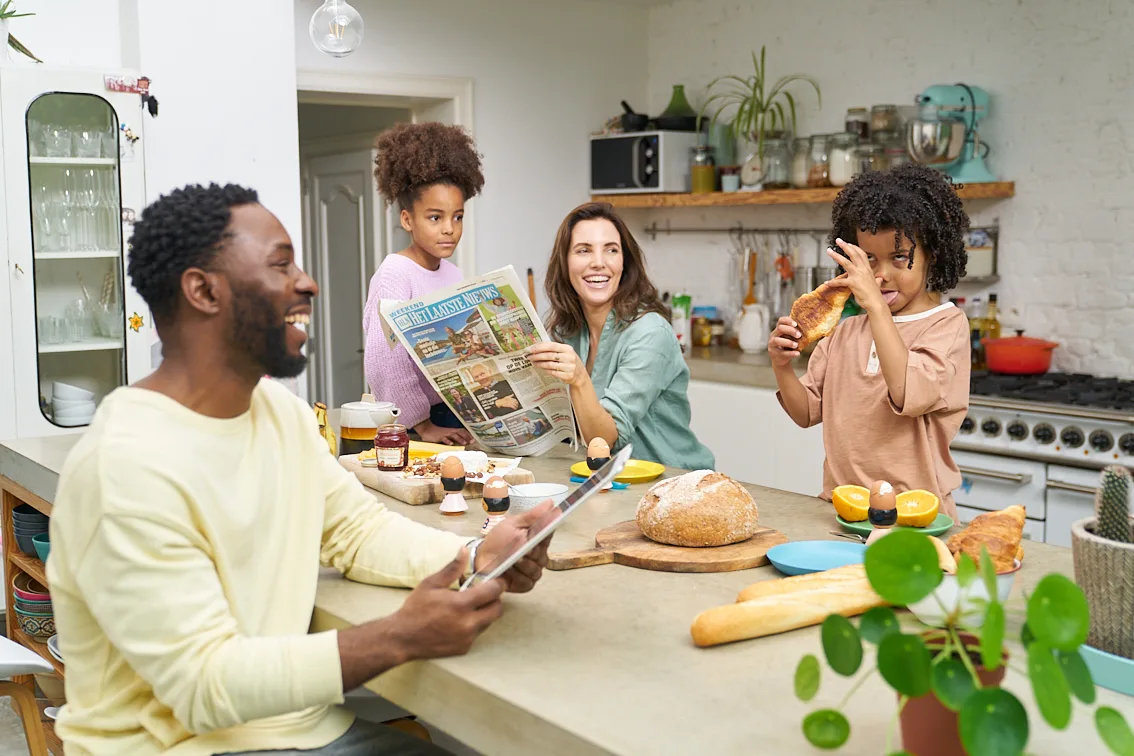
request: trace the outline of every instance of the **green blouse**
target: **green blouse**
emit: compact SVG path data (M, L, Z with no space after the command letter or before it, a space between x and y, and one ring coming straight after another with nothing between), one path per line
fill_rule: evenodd
M709 449L699 442L690 427L691 412L688 397L689 371L670 323L657 313L647 313L630 324L619 324L613 311L609 315L599 339L591 379L601 404L613 417L618 433L615 451L629 443L634 444L634 457L658 462L667 466L690 469L714 469L715 459ZM585 323L580 333L563 341L573 347L585 364L589 356L590 336Z

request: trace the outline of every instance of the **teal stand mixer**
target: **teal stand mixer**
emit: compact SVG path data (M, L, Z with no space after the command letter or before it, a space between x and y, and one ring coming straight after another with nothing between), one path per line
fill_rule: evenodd
M932 166L945 172L958 184L994 182L998 180L988 169L984 159L989 151L989 146L980 141L977 129L978 122L989 115L989 94L981 88L961 83L954 85L935 85L927 88L916 98L920 115L907 124L907 148L912 158L920 163Z

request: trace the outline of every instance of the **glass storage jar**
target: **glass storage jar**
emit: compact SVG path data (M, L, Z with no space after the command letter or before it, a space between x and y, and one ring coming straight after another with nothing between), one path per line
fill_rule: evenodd
M829 147L829 180L832 185L837 187L846 186L858 172L853 152L858 143L857 134L849 133L832 135Z
M398 424L387 424L378 426L374 443L378 470L389 471L402 471L408 463L409 446L410 440L406 426Z
M859 145L852 150L852 158L856 165L856 173L863 173L886 170L887 166L883 147L877 144L868 143Z
M892 169L909 162L910 160L906 144L901 131L887 135L885 138L876 141L882 148L885 159L886 169Z
M806 188L808 185L808 160L810 141L809 137L799 137L794 140L793 145L791 176L790 180L791 184L794 188Z
M900 118L897 106L892 104L873 105L870 115L870 130L872 134L880 132L897 132L900 128Z
M870 130L870 116L865 108L861 107L856 107L848 109L845 119L845 131L856 135L858 139L864 141L869 138Z
M807 184L809 188L822 188L831 186L829 179L828 142L828 135L817 134L810 137L808 164L808 180Z
M691 191L695 194L710 193L716 190L716 175L715 160L713 154L713 148L709 145L697 145L692 148L690 168L691 178Z
M764 177L763 186L764 190L778 190L790 188L791 170L791 156L787 133L780 132L766 134L764 140L764 151L762 165Z

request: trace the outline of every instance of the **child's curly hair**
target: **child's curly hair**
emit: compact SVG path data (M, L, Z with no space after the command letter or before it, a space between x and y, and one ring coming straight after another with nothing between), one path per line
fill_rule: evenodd
M399 124L379 134L376 143L378 154L374 173L379 190L389 204L396 200L402 209L410 211L424 189L439 183L453 186L461 190L466 201L477 195L483 187L484 181L480 156L471 137L460 126L430 122L413 124Z
M940 171L919 164L906 164L886 172L869 172L855 177L835 199L832 210L832 230L827 244L835 249L837 237L856 245L858 229L875 233L881 230L895 230L895 252L899 249L903 235L911 242L910 267L919 241L931 257L927 278L928 290L940 292L950 291L965 274L967 259L964 239L969 220L951 179Z

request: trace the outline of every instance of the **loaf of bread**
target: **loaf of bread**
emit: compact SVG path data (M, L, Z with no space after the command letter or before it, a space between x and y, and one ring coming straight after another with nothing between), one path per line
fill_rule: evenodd
M802 336L798 341L798 349L802 350L832 333L840 322L843 310L851 294L850 288L835 286L825 281L813 291L803 295L793 303L789 315L797 324Z
M1014 567L1014 560L1023 558L1022 542L1026 511L1022 505L1013 505L999 511L984 513L974 518L965 530L949 538L948 547L957 558L966 553L979 567L982 548L987 550L997 573L1012 571Z
M724 474L706 470L700 470L659 482L648 491L639 503L636 514L636 521L641 531L647 538L660 543L685 547L712 547L742 542L752 537L758 528L758 508L751 494L741 485Z
M830 614L839 614L846 617L856 616L874 607L886 605L870 586L861 564L824 572L757 583L741 592L741 597L749 597L736 603L707 610L696 617L691 628L692 639L699 648L770 635L819 624Z

